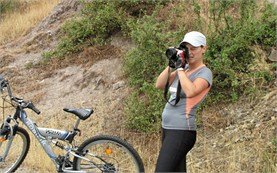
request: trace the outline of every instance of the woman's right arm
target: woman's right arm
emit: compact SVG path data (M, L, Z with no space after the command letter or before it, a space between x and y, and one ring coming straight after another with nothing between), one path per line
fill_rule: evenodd
M158 76L156 83L156 88L164 90L163 89L165 88L168 78L168 72L170 72L169 68L171 67L167 66L168 67L164 69L162 73ZM175 71L171 73L169 79L169 83L170 85L173 81L177 73L176 71Z

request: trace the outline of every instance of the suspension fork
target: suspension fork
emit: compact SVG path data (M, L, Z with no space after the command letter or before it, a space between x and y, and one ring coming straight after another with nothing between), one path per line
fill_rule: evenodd
M0 130L0 148L3 145L4 141L8 140L6 147L6 149L4 151L3 155L0 155L0 162L3 161L5 161L5 159L7 156L11 147L14 137L15 136L18 125L15 119L11 118L11 116L8 116L5 121ZM15 121L16 123L13 127L11 124L11 120ZM2 154L1 152L0 154Z

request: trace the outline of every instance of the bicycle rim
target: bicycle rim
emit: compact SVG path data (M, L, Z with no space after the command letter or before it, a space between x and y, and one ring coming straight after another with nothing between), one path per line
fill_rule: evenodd
M93 138L85 142L86 144L80 147L80 151L85 151L85 158L89 159L89 161L84 159L76 158L74 164L76 170L80 170L88 172L107 172L111 173L115 172L126 173L133 173L142 172L143 170L142 162L140 158L136 152L129 144L122 140L118 138L106 136L99 137Z
M25 130L20 128L17 132L12 141L10 149L6 158L5 159L5 160L0 161L0 173L14 172L20 165L26 156L27 153L29 149L30 141L29 137L26 131ZM3 155L10 140L8 139L0 143L0 156L4 156Z

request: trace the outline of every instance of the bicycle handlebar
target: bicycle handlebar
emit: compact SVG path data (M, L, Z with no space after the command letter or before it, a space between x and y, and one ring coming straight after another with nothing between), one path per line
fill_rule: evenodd
M41 113L40 110L39 110L34 106L32 102L29 102L28 107L29 108L35 112L35 113L39 115Z
M0 87L1 91L5 86L7 88L9 97L10 97L11 101L14 101L16 104L24 109L24 108L28 108L35 112L36 114L40 114L41 113L34 105L31 101L24 101L23 99L19 98L16 97L12 95L12 93L11 89L7 80L5 80L0 74Z
M41 113L34 105L31 101L25 101L22 99L16 97L12 97L11 100L15 102L16 102L16 104L24 109L24 108L28 108L32 110L36 113L39 114Z

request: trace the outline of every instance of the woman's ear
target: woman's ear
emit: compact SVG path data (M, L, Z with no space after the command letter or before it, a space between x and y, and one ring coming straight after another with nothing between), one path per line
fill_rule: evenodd
M204 55L207 49L207 46L202 46L202 54Z

